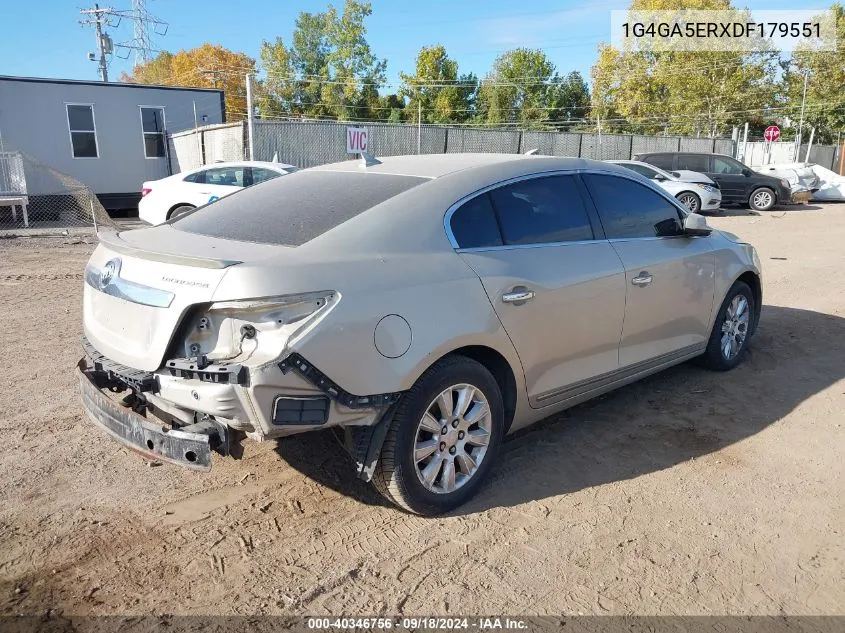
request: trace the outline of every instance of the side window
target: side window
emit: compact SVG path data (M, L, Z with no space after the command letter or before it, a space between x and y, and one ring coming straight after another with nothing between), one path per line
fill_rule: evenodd
M709 155L699 154L679 154L677 164L677 169L688 170L700 172L710 172L709 161Z
M205 184L240 187L244 187L244 167L225 167L221 168L214 168L208 169L205 173Z
M721 157L714 157L714 172L716 173L736 175L741 175L743 171L743 166L737 162Z
M165 136L164 109L160 107L142 107L140 108L145 158L161 158L165 157Z
M574 176L551 176L525 180L493 190L491 197L501 229L504 245L540 244L594 239L586 210Z
M673 154L657 154L645 158L643 161L653 165L664 170L669 170L673 169Z
M205 179L206 171L204 170L189 175L183 178L183 182L189 182L199 184L203 184L207 181Z
M73 158L99 158L94 116L93 105L82 105L68 104L66 108Z
M620 165L629 169L648 178L653 179L657 172L643 165L630 163L620 163Z
M494 211L490 202L489 194L482 194L466 202L453 213L450 222L452 233L459 248L477 248L497 246L502 246L502 241Z
M598 211L608 239L675 236L682 233L679 211L672 203L644 185L625 178L607 175L585 174L584 179Z
M257 184L280 176L281 174L272 170L264 168L258 168L255 167L251 168L252 184Z

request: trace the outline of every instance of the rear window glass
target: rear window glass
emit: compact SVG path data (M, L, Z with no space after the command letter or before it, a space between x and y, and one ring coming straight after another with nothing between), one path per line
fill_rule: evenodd
M174 228L184 231L233 240L293 246L298 246L334 228L374 206L428 180L424 178L384 174L324 171L300 171L284 177L274 179L227 196L182 217L172 223Z

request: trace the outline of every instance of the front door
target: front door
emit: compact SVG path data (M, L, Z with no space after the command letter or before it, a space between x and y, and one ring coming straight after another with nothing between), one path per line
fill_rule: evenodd
M713 156L713 171L708 174L719 186L722 191L723 200L731 202L738 202L743 203L747 202L750 194L749 187L749 179L743 174L743 165L737 161L719 156Z
M694 352L705 345L709 335L709 322L715 291L715 257L709 237L689 237L682 234L682 214L673 202L645 185L623 177L601 174L585 174L584 179L601 218L607 237L620 258L625 269L626 306L619 352L619 365L621 369L642 363L657 363Z
M538 408L564 400L588 388L591 379L618 369L618 346L624 312L625 278L620 259L608 240L596 240L577 176L557 175L529 179L506 185L470 200L453 214L451 226L462 257L478 275L499 318L512 341L523 365L530 405Z

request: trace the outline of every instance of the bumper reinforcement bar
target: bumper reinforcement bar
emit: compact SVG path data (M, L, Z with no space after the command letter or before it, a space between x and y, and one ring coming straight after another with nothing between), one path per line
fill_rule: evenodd
M209 420L176 429L167 428L164 424L144 417L132 410L116 403L101 391L97 383L97 370L88 367L87 359L81 359L78 364L76 372L80 388L83 406L89 419L115 439L147 459L168 462L196 470L206 471L211 469L211 450L228 446L225 427Z

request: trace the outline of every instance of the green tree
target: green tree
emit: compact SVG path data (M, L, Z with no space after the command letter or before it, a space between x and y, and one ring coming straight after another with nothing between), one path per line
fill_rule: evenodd
M421 111L423 123L443 123L464 122L472 117L475 98L478 82L474 74L458 75L458 63L447 55L444 45L424 47L418 52L414 74L399 73L403 84L398 93L400 97L407 99L406 112L409 120L416 122Z
M787 112L797 132L797 123L800 119L805 75L807 78L807 92L804 118L805 122L804 139L808 138L808 126L816 128L816 141L821 142L831 142L838 138L838 133L845 130L845 97L843 93L845 86L845 12L841 4L833 4L832 9L836 18L837 51L827 52L813 50L813 46L795 51L785 66L784 81L786 95L790 106Z
M578 73L571 74L565 78L559 77L554 65L541 50L520 48L503 53L495 61L492 69L481 82L478 91L477 102L478 120L493 125L501 123L514 122L530 127L547 127L552 123L571 117L580 103L586 103L586 86Z
M592 116L602 120L602 129L631 131L650 134L664 132L713 136L729 133L731 127L746 122L756 124L768 115L769 109L775 105L778 88L775 81L778 57L776 52L712 51L676 52L640 50L624 52L603 43L599 48L599 57L592 69ZM687 9L733 10L729 0L633 0L630 10L664 10Z
M261 104L261 111L270 114L288 114L316 117L327 116L340 119L370 118L376 116L375 108L379 102L378 87L385 82L386 61L376 58L366 39L365 18L371 14L370 3L354 0L346 0L341 13L332 5L323 13L301 13L297 19L291 45L278 38L273 42L262 42L260 57L266 71L265 92Z

